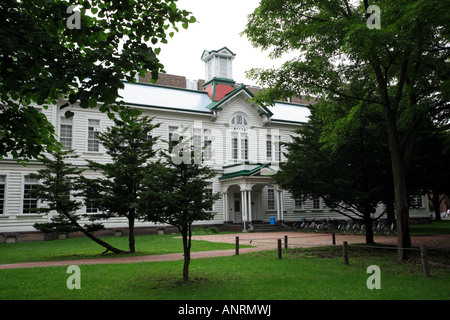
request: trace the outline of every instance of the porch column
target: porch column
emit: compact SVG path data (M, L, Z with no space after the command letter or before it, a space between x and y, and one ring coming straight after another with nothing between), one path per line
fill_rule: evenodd
M230 221L229 220L229 209L228 196L228 192L223 192L223 216L224 222Z
M251 203L251 190L247 191L248 193L248 209L249 217L248 221L251 222L252 222L252 218Z
M247 209L246 202L247 199L246 192L245 190L241 190L241 194L242 208L242 218L244 225L244 230L246 230L246 225Z
M281 220L280 219L280 203L279 201L280 199L278 190L276 189L274 193L275 193L275 199L277 214L277 221Z
M279 194L280 208L280 220L283 221L284 221L284 205L283 194L283 190L279 190Z

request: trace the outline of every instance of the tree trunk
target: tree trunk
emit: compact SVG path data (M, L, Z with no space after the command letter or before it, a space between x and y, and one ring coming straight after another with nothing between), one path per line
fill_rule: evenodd
M439 198L439 192L436 190L438 189L433 189L433 202L435 217L435 221L439 221L441 220L440 211L440 206L441 202Z
M183 277L183 282L188 282L189 280L189 269L190 259L191 239L191 229L190 224L188 227L182 228L183 247L184 255Z
M368 218L367 217L364 221L366 232L366 244L374 244L373 224L373 223L372 219Z
M135 237L134 233L135 215L135 209L131 209L128 216L129 224L129 249L131 253L134 253L135 251Z
M408 195L406 183L406 170L404 162L403 164L400 146L395 115L390 112L385 105L385 112L387 120L389 137L389 146L390 150L393 176L395 199L395 212L397 228L398 248L399 260L407 260L408 257L406 248L407 249L411 248L411 242L409 228L409 210Z
M92 240L107 249L106 252L109 251L116 253L127 253L127 252L116 248L112 246L100 239L96 237L91 233L89 232L84 228L69 214L63 212L62 214L64 214L71 222L73 224L84 234Z
M387 214L387 224L390 225L395 222L395 206L393 202L389 201L386 204L385 202Z

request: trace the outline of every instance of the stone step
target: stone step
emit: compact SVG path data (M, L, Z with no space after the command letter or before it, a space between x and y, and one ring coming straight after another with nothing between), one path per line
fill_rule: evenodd
M288 231L292 231L293 229L283 224L278 223L274 225L270 225L269 223L256 223L251 225L253 225L253 232L273 232Z

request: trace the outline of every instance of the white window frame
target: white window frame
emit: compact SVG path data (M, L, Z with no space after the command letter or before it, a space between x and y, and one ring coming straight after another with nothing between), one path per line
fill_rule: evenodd
M267 210L270 211L276 210L276 204L275 189L272 185L268 185L267 188ZM272 193L272 196L268 196L271 195Z
M212 181L207 181L208 185L205 189L207 189L204 191L208 190L210 190L211 195L215 194L214 193L214 185ZM210 209L205 211L211 212L214 211L214 202L211 207L212 208L208 208ZM206 191L208 192L210 191Z
M315 210L319 210L323 209L322 200L319 196L318 198L313 198L312 201L312 209ZM315 207L315 203L318 202L318 208Z
M97 208L99 207L92 207L87 205L91 204L87 201L85 201L85 210L86 214L95 214L100 212L101 211ZM88 208L96 209L94 210L96 211L92 211L88 212Z
M169 148L170 147L170 143L172 138L172 134L175 133L177 133L179 136L180 134L179 130L180 126L174 125L169 125L168 123L167 128L167 134L168 140L167 138L168 143L168 150L169 152L173 151Z
M29 174L24 174L26 173L22 174L21 194L20 213L22 215L41 215L40 213L36 212L30 212L26 213L24 212L25 208L24 204L25 200L25 185L38 185L40 181L36 181L32 183L26 181L29 176ZM40 206L40 200L36 198L36 208L39 208Z
M0 185L4 185L4 188L3 199L1 199L3 202L2 213L0 213L0 216L5 216L7 213L7 209L6 211L7 206L8 192L8 179L9 177L7 173L0 172L0 181ZM4 179L2 178L1 177L4 177ZM2 181L3 180L5 181Z
M272 161L272 136L271 134L267 134L266 137L266 160L268 161Z
M294 210L303 210L304 208L304 201L302 199L294 198ZM301 205L297 205L298 201L300 204Z
M233 131L231 135L231 158L236 161L239 160L249 160L249 136L247 132L245 132Z
M281 136L281 134L274 134L268 133L266 136L266 157L267 161L281 162L282 158L281 141L282 141Z
M101 132L102 124L102 123L101 119L97 118L88 118L86 121L86 152L93 153L101 153L101 143L99 139L90 139L89 134L89 128L93 126L91 125L90 127L89 122L92 121L98 121L98 127L96 131L94 126L94 133L97 132ZM98 140L98 150L89 150L89 141L92 140Z
M414 203L413 203L416 208L425 208L423 199L422 195L414 195L412 200L413 200Z
M209 160L213 159L214 155L213 148L213 141L212 130L210 129L203 129L202 133L203 137L202 135L203 156L206 161Z
M66 118L65 116L61 116L60 118L59 133L59 139L61 144L63 144L63 148L66 150L70 150L74 149L74 142L73 137L74 129L73 125L74 121L72 120L75 118ZM68 137L63 136L63 133L62 126L70 126L70 137ZM70 148L67 148L61 140L63 139L67 139L67 140L70 138ZM65 121L70 121L70 123L69 123ZM68 132L68 129L67 131L64 132Z

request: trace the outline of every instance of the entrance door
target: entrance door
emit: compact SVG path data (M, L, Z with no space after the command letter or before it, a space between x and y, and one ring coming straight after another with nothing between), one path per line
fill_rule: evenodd
M242 222L241 203L240 193L234 193L234 211L235 223L240 223Z

